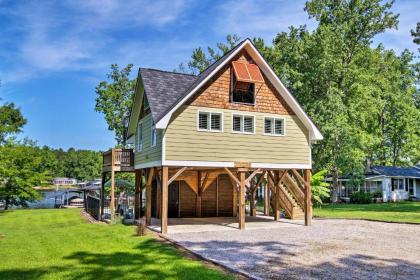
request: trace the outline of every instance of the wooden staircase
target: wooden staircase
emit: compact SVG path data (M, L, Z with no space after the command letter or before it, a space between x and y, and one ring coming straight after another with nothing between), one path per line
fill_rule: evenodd
M302 185L296 177L292 176L289 173L284 176L282 181L279 186L279 196L278 196L280 208L284 209L285 215L287 218L294 219L299 219L304 218L304 185Z

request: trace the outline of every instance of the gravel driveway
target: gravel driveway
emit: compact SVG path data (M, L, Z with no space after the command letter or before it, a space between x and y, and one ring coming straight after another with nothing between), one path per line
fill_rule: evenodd
M397 224L354 220L314 220L311 227L288 223L276 222L280 227L260 228L249 228L244 231L234 230L226 230L191 232L176 232L167 236L187 248L207 258L227 266L244 271L254 276L266 279L413 279L420 279L420 225Z

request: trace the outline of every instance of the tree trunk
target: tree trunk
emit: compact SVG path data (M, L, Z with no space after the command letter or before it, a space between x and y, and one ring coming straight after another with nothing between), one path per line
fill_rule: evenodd
M333 178L332 195L332 203L338 203L339 188L338 179L338 171L337 167L333 167L332 174L333 172Z
M8 210L9 208L10 201L9 197L6 197L5 202L5 206L4 210Z

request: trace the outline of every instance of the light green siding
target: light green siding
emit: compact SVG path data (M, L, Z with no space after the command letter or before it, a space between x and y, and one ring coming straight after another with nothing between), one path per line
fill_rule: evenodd
M143 138L143 147L142 151L137 151L138 143L138 132L137 134L138 125L137 125L135 137L135 165L143 164L157 161L161 161L162 149L162 134L160 130L157 131L157 142L155 147L151 147L151 130L153 125L153 121L150 113L141 120L142 124Z
M217 161L282 164L310 164L310 148L308 136L308 131L296 116L283 115L283 116L263 113L245 112L222 109L207 108L192 106L183 106L175 113L174 113L166 131L165 144L165 160L188 161ZM197 130L197 116L199 110L206 111L223 112L223 132L205 132ZM255 116L255 134L241 134L232 132L232 114L242 114ZM285 118L285 136L269 136L263 134L264 116L272 116Z

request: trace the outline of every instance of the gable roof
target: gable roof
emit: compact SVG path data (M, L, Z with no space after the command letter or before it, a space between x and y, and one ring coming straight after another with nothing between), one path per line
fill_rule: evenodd
M288 90L283 84L253 44L250 39L245 39L202 72L200 75L196 76L150 69L140 68L139 75L144 86L144 91L148 99L154 122L157 129L165 129L168 124L172 114L192 96L210 79L244 48L264 74L308 130L310 134L310 140L322 140L323 136ZM131 116L129 121L136 119L135 116ZM129 135L133 134L130 128ZM130 124L129 128L135 127Z
M404 177L415 177L420 178L420 170L414 167L403 167L383 166L372 166L371 169L373 173L390 177L395 177L399 176Z
M164 114L171 108L197 78L195 75L191 75L144 68L140 68L139 72L149 104L153 119L155 123L159 121Z

